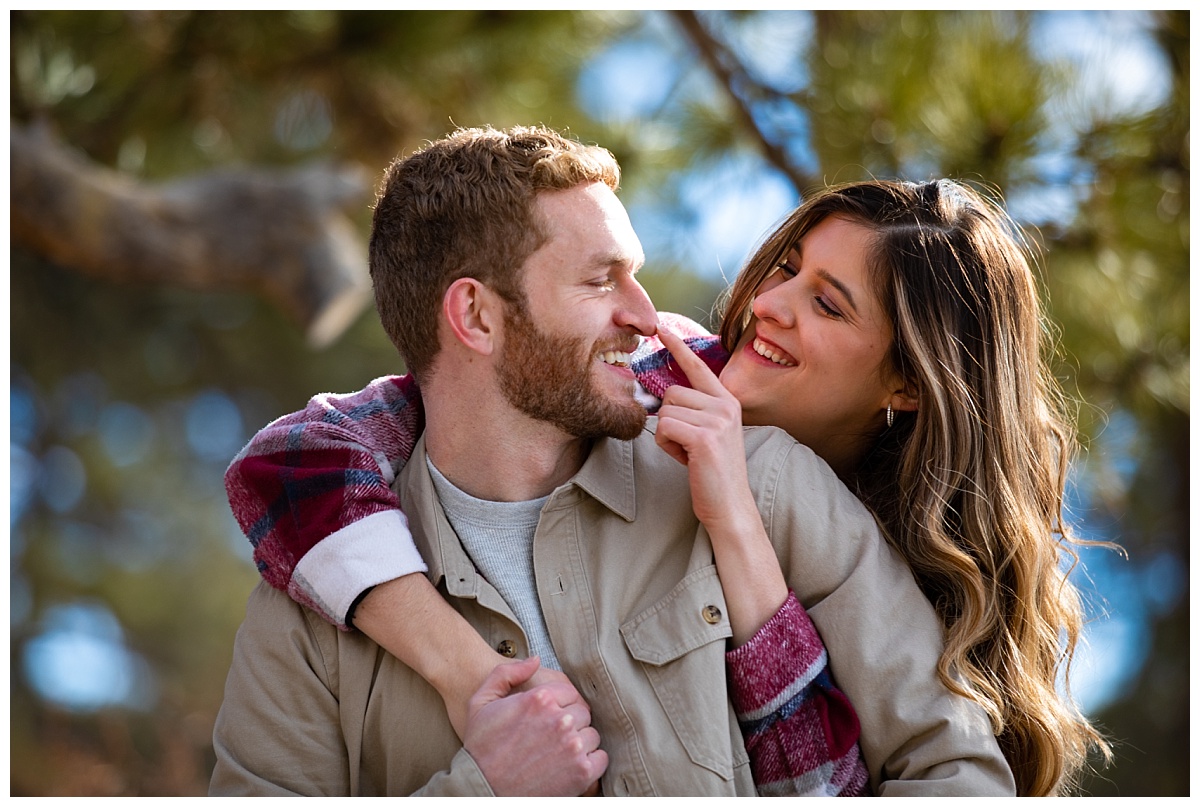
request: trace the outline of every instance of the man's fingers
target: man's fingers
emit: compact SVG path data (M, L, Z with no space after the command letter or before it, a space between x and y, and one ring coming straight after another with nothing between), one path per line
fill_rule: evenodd
M608 765L608 756L604 750L597 748L587 755L587 762L590 767L590 777L594 780L581 795L586 796L597 796L601 795L600 777L605 773Z
M677 336L664 328L659 328L658 335L663 344L669 351L675 361L683 371L694 389L714 395L719 394L724 390L716 374L694 353L687 346L685 342Z
M488 675L472 698L472 708L476 710L489 703L509 695L514 689L527 681L539 668L540 660L535 656L529 658L497 665Z
M586 763L588 770L586 777L593 780L594 792L591 786L582 795L599 795L599 779L606 771L609 760L607 753L598 746L598 733L596 739L596 744L586 756Z
M545 691L555 704L561 707L566 707L574 705L582 705L585 710L589 708L577 689L568 681L554 682L538 685L535 689Z
M570 718L570 722L569 729L577 731L581 731L585 729L589 729L591 724L591 718L590 709L578 704L574 704L563 708L563 715ZM588 751L594 750L598 745L598 734L596 744L586 749Z
M563 683L570 684L569 678L562 672L552 668L540 667L529 680L525 686L535 686L544 684Z

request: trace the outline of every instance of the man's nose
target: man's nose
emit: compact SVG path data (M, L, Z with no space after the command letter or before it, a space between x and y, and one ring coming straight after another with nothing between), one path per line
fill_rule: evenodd
M630 278L623 292L622 304L616 314L616 320L618 325L631 328L644 337L652 335L657 332L657 312L647 293L640 283L635 278Z

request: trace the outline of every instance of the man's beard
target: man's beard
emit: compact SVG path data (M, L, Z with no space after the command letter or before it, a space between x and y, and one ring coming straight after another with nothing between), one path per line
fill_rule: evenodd
M536 419L550 423L574 437L585 439L609 437L631 441L641 432L647 417L644 407L630 394L625 401L615 400L598 389L591 372L598 350L588 353L583 339L553 334L540 330L531 320L522 302L511 303L505 326L504 348L499 371L500 387L508 402L520 411Z

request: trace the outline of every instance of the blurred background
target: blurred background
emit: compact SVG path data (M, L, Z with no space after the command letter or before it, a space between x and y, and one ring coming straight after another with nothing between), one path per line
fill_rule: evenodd
M12 11L10 17L11 180L10 551L11 795L203 795L213 760L210 734L246 597L258 576L224 498L222 471L256 429L322 391L354 391L376 376L403 371L372 310L364 254L375 181L392 158L461 125L543 123L611 149L625 168L621 194L648 255L643 280L659 307L708 320L714 301L755 244L804 194L823 183L877 176L921 180L945 175L996 187L1041 253L1042 278L1059 348L1056 369L1077 406L1083 449L1071 483L1071 516L1083 537L1118 542L1128 555L1089 548L1074 576L1087 598L1090 624L1074 670L1075 696L1116 742L1116 764L1086 779L1089 795L1189 794L1189 351L1190 23L1189 12L716 12L516 11L368 12Z

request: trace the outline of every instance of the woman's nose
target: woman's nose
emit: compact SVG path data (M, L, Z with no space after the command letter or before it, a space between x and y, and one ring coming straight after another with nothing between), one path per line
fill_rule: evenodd
M782 327L789 327L795 324L795 302L790 298L794 296L786 283L764 284L754 299L752 307L755 316L759 319L773 322Z

